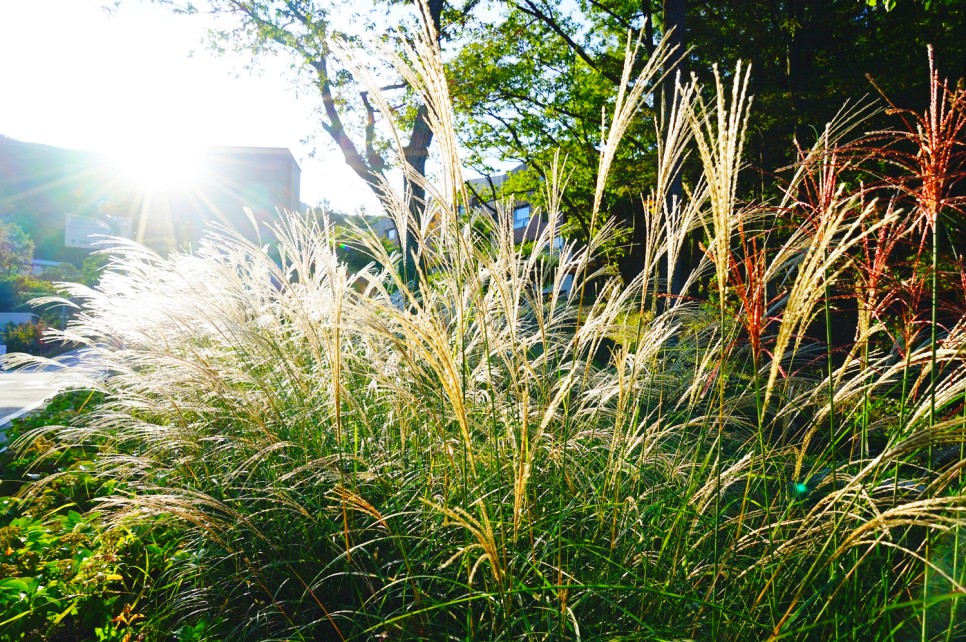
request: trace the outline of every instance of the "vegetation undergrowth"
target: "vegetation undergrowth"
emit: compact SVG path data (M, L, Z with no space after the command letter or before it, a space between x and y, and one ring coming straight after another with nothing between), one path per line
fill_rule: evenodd
M403 280L400 258L364 229L353 239L377 260L355 272L337 259L331 227L313 217L289 214L274 231L280 262L241 235L216 231L195 254L157 255L132 243L120 248L97 288L71 287L81 309L62 336L95 352L111 376L94 386L105 400L68 427L38 427L16 442L27 450L43 443L97 446L86 474L124 490L98 495L93 523L100 533L178 533L186 558L169 566L161 592L167 607L146 614L154 632L205 621L202 637L237 640L403 639L759 639L956 640L966 636L963 466L966 325L953 293L963 280L962 261L939 236L962 225L954 187L962 169L965 96L933 77L936 96L918 127L851 140L860 112L830 124L793 170L780 203L743 203L736 197L748 100L746 69L706 90L693 82L679 88L679 106L665 124L641 276L629 284L595 259L616 230L595 223L586 245L553 249L552 224L530 249L515 246L510 215L460 214L467 206L439 50L428 28L405 59L385 53L428 105L444 168L418 208L398 194L384 203L418 256ZM627 122L637 113L664 55L660 51L634 77L631 45L598 168L598 196ZM705 260L674 292L676 258L690 233L704 236ZM666 199L674 170L690 152L704 169L681 200ZM546 180L547 219L555 221L568 176L563 160ZM62 481L70 470L38 481L33 496ZM918 163L939 148L947 152L927 167Z
M145 531L136 527L105 530L100 525L97 500L125 490L114 480L97 478L92 472L91 460L103 444L91 442L73 445L40 438L16 453L0 446L0 615L0 640L54 640L65 642L74 640L125 641L144 639L147 609L163 608L158 597L165 594L166 570L188 556L173 531ZM42 410L16 420L4 431L14 440L30 430L73 424L103 401L103 393L77 390L59 394ZM202 619L168 637L184 641L197 639L206 624ZM42 488L32 488L32 482L46 476L47 481Z

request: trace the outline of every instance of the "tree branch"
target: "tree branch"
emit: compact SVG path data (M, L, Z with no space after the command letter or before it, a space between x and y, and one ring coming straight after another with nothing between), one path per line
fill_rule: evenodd
M578 43L568 34L554 17L542 11L530 0L523 0L514 4L519 10L539 20L545 24L559 37L583 60L592 68L616 84L620 83L620 76L604 68L603 64L594 58Z
M375 111L368 99L368 92L362 90L360 97L366 111L365 144L367 162L372 170L381 174L385 168L385 160L376 152L374 147L375 133Z
M319 80L319 88L323 102L323 106L328 122L322 120L321 125L337 145L342 153L346 163L367 185L379 197L384 196L384 186L381 180L384 163L381 159L379 169L369 164L360 154L346 132L336 106L331 84L328 78L326 56L318 60L308 62L315 70Z
M302 57L305 63L315 71L322 100L326 119L321 120L320 125L336 144L343 155L345 163L360 177L377 197L384 197L385 187L380 179L384 176L385 160L376 153L372 144L374 137L374 123L371 131L367 121L366 134L367 159L362 156L347 133L337 107L328 72L328 49L324 48L317 52L311 52L294 40L283 38L281 34L286 33L284 29L274 22L258 14L254 8L241 0L229 0L230 5L264 31L267 38L285 48L294 50ZM292 2L286 2L285 7L289 16L307 28L314 31L317 27L304 12L299 11ZM368 101L364 98L368 116L375 119Z

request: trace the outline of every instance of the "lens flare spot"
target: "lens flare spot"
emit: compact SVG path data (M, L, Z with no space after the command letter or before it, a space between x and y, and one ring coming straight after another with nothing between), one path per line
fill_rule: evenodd
M112 162L115 172L123 179L142 189L157 190L188 188L199 179L202 165L199 150L188 147L169 146L157 144L124 149L112 154Z

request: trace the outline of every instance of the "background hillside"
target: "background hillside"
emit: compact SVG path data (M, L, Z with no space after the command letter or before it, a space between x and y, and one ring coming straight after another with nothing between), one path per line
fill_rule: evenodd
M96 216L102 215L127 216L134 210L134 193L112 177L107 158L100 154L19 141L5 136L0 136L0 220L15 223L28 233L35 242L34 256L38 259L70 262L79 265L91 250L65 247L65 214Z

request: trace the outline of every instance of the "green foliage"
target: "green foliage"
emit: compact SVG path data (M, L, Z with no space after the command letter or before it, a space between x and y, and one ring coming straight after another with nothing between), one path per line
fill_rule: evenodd
M103 253L96 253L90 255L83 260L80 271L80 277L79 282L92 287L96 286L100 279L101 274L109 263L110 259L109 254Z
M529 192L539 202L544 193L541 182L558 150L571 159L573 174L561 207L569 219L566 231L570 238L586 239L595 182L603 106L611 104L618 88L620 52L628 32L642 37L643 60L669 28L663 22L671 4L683 7L683 24L676 27L689 53L678 67L685 83L692 70L705 81L713 65L730 70L740 61L752 67L750 91L756 107L749 117L746 160L758 171L744 173L739 187L743 199L781 198L781 184L773 174L795 163L794 141L809 148L821 132L816 126L832 120L845 103L876 92L868 78L900 104L923 105L926 94L926 45L934 45L938 59L953 79L966 75L963 25L966 21L966 4L960 1L888 3L890 11L877 10L858 0L775 2L768 5L740 0L709 3L605 0L579 3L497 2L474 23L468 39L447 63L462 137L469 149L468 162L479 172L492 175L495 161L525 162L532 171L507 190ZM658 87L629 132L615 162L599 220L610 219L628 228L612 257L626 256L619 265L626 278L635 277L643 266L637 260L646 217L637 205L656 185L656 141L649 119L662 119L661 106L673 77ZM679 260L687 272L695 268L701 256L694 242ZM699 164L685 160L682 165L689 184L696 185L701 173ZM867 129L892 126L880 117L868 122Z
M618 89L627 28L608 23L607 14L589 9L584 13L545 5L538 10L535 3L498 3L503 5L495 20L479 21L447 67L453 99L470 152L468 163L485 174L494 172L486 163L497 154L501 160L514 159L527 163L530 171L518 174L505 188L500 199L523 193L537 205L545 206L542 180L549 175L557 153L567 157L571 171L563 205L569 238L586 239L590 233L599 151L603 144L601 128L602 112L610 112ZM604 212L610 212L619 198L637 198L654 185L655 136L651 120L655 112L647 106L633 123L612 169L616 179L607 190ZM577 41L570 47L558 34L558 30ZM636 23L635 17L628 16L629 24Z
M78 512L71 510L37 519L32 514L32 510L45 510L45 506L35 504L25 511L21 509L20 502L4 497L3 525L0 529L0 544L4 548L3 563L4 579L0 579L0 602L6 617L0 624L0 639L8 640L55 631L67 620L65 629L91 629L108 621L117 607L118 589L124 578L111 561L126 543L104 542L92 525ZM121 639L120 636L107 637L97 639Z
M17 283L15 279L5 278L0 278L0 308L5 311L16 310L20 303L17 288Z
M60 295L60 290L50 281L29 275L0 277L0 310L7 312L26 312L37 314L45 326L60 326L64 310L58 305L33 306L31 302L38 298ZM33 325L0 327L7 339L19 346L30 346L34 349L40 348L41 329Z
M119 490L116 482L96 477L89 459L99 447L60 446L46 437L37 437L27 450L0 450L0 559L0 640L89 640L127 642L143 634L154 635L144 609L153 607L145 598L146 587L153 585L163 591L165 577L175 565L188 557L174 533L144 528L106 527L96 506L99 499L112 497ZM45 409L18 420L6 429L8 438L15 440L32 431L46 433L54 425L75 424L103 401L103 394L77 391L57 395ZM205 630L203 622L194 627L187 625L178 640L193 640L189 632ZM34 481L44 475L57 475L42 486L34 486Z
M867 5L874 8L881 6L887 11L890 11L896 7L898 0L880 0L870 0L866 0ZM933 4L932 0L919 0L928 11L931 8ZM943 5L951 5L957 2L959 0L940 0Z
M64 262L54 266L50 266L45 268L40 276L41 279L52 283L59 282L81 282L82 274L74 264Z
M41 344L42 330L38 325L31 323L17 325L10 323L4 330L1 336L9 352L24 352L34 354L40 353Z
M69 282L95 286L100 277L100 273L108 263L109 255L103 254L93 254L85 259L80 270L71 264L65 263L46 269L40 276L22 275L0 277L0 310L7 312L30 312L38 315L43 326L52 327L62 327L70 312L58 303L37 306L32 303L37 299L48 297L58 297L63 293L57 283ZM41 340L43 327L33 326L0 328L7 336L7 341L18 346L10 351L27 351L38 355L38 350L47 350L53 347L43 345Z
M58 289L49 281L29 275L4 276L0 281L4 286L5 299L1 302L8 307L5 311L34 311L28 304L35 298L54 295Z
M360 242L358 235L362 230L366 230L369 224L363 216L349 216L336 213L328 212L325 219L320 221L320 224L333 224L333 237L335 241L335 251L340 261L344 263L352 272L361 272L369 265L377 262L377 254L382 253L389 254L398 250L398 244L382 238L380 244L380 252L372 252L364 242Z
M33 256L34 243L20 227L15 224L0 221L0 275L9 276L18 274L24 270L29 270Z

